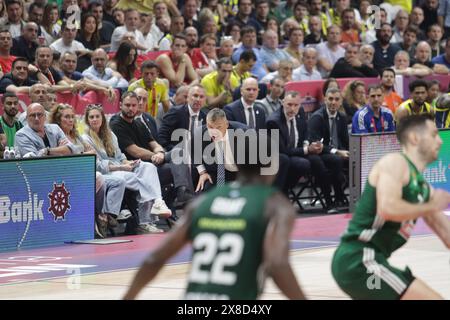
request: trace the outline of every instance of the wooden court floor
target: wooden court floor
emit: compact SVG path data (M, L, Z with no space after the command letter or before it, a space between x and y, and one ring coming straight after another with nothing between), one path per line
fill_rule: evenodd
M21 283L0 285L0 299L41 299L46 300L85 299L89 300L102 299L109 299L116 300L122 297L135 273L136 269L83 275L75 280L71 277L65 277ZM450 253L434 235L412 237L407 245L396 252L390 259L391 263L398 267L409 266L415 276L423 280L445 298L450 300ZM337 286L331 276L330 263L335 246L319 248L296 250L291 252L291 261L296 275L308 298L313 299L349 299ZM140 295L138 299L179 299L184 291L187 273L189 265L185 263L167 265L154 281L148 285ZM283 299L285 298L269 279L266 284L262 299Z

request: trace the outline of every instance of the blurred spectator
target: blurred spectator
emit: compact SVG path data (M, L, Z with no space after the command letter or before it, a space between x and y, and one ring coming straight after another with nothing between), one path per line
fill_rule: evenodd
M422 6L422 9L424 13L424 17L426 17L420 26L421 29L425 32L427 32L429 27L434 24L438 24L438 14L439 0L425 0Z
M113 11L113 22L116 27L124 26L125 24L125 14L124 10L118 8L114 8Z
M282 78L285 82L285 83L289 82L293 80L293 64L291 60L281 60L280 63L278 71L275 71L267 74L263 79L258 82L262 83L267 84L273 79L277 77Z
M5 146L14 147L15 136L17 132L23 127L22 123L15 118L19 112L19 100L16 94L11 92L7 92L2 95L1 99L3 108L3 113L0 117L0 133L5 134L6 140L4 143Z
M373 63L376 70L380 73L385 68L390 67L394 65L394 58L396 53L402 49L396 44L391 43L392 33L392 29L391 25L387 23L381 24L381 28L377 30L377 41L373 42L372 45L375 50Z
M120 73L124 79L131 83L136 80L134 76L137 69L137 63L136 65L137 55L137 50L135 46L130 42L122 42L114 56L108 65L112 69Z
M348 8L343 11L341 15L342 27L341 43L344 47L348 44L360 44L360 31L357 27L355 19L355 13L354 9Z
M44 107L38 103L33 103L28 106L27 119L28 125L19 130L16 134L15 145L18 149L20 154L24 157L30 156L35 157L40 157L54 155L69 155L75 153L80 153L80 147L75 145L68 140L60 127L55 124L46 124L46 116Z
M178 88L175 94L172 98L169 99L170 103L170 108L186 104L188 96L188 92L190 87L186 85L183 85Z
M275 11L275 16L278 22L278 24L280 24L288 18L293 16L293 9L296 2L295 0L287 0L280 3Z
M103 0L103 20L106 21L107 21L113 24L117 27L117 25L115 25L115 23L113 15L114 8L118 2L118 0Z
M95 81L103 86L109 86L115 88L128 88L128 81L119 73L106 66L108 61L108 57L106 53L103 49L98 49L93 52L91 60L92 60L92 66L87 69L82 73L85 78Z
M140 19L139 12L133 9L128 9L125 14L125 26L116 27L111 37L111 51L117 51L118 48L123 35L127 32L131 32L134 34L136 41L136 46L138 50L145 51L149 49L143 45L145 41L144 37L142 33L138 28L140 23Z
M263 64L266 65L269 71L273 72L278 70L280 60L286 60L290 59L296 61L294 64L299 65L299 61L291 58L287 52L278 48L278 36L275 32L271 30L267 30L263 36L263 45L260 50L260 56Z
M417 34L419 30L416 26L411 25L409 26L408 26L404 33L403 40L404 38L403 42L400 42L399 45L401 49L401 50L406 51L409 55L410 59L414 58L417 40L418 39Z
M204 8L200 11L199 16L199 22L201 27L200 32L200 36L211 33L212 34L216 35L216 39L220 38L220 33L217 26L214 16L214 15L211 10L207 8Z
M343 100L342 107L339 111L345 114L347 119L347 123L350 124L352 123L352 119L355 113L363 107L366 103L366 90L365 83L359 80L355 80L347 83L343 90Z
M45 6L44 13L42 19L42 23L41 28L47 45L51 45L55 41L58 39L61 31L61 27L58 23L59 16L58 5L55 3L49 3Z
M255 18L257 22L260 26L260 32L258 35L258 43L262 45L262 34L265 30L269 29L267 27L269 15L269 0L258 0L256 1L255 10Z
M145 89L148 93L148 106L145 112L147 112L156 119L158 114L158 107L161 102L164 112L168 111L170 106L169 103L169 96L167 83L163 80L158 77L160 69L157 64L153 61L147 60L142 63L141 68L141 78L134 82L128 87L128 91L134 91L138 87Z
M35 22L29 22L24 25L24 27L22 31L22 35L13 39L13 45L11 49L11 54L15 56L22 57L26 58L29 61L33 63L36 50L38 46L37 40L38 26Z
M440 64L436 64L431 61L431 48L429 44L425 41L420 41L416 47L415 56L413 60L411 60L411 64L413 67L417 65L416 64L427 67L431 70L432 73L448 75L449 69L445 66Z
M189 55L191 59L193 68L194 68L197 74L199 79L200 79L207 75L216 70L216 61L217 59L215 50L216 44L216 38L214 34L204 34L200 40L200 48L195 48L189 51Z
M361 34L361 39L363 43L367 44L371 44L377 40L377 35L378 29L374 28L377 26L373 25L371 25L373 26ZM381 7L379 11L379 21L380 21L379 25L381 26L385 23L388 23L387 14L386 10L385 9Z
M318 44L316 48L318 52L319 70L323 78L328 77L328 76L336 62L345 55L345 50L340 46L341 38L341 31L339 27L335 25L328 27L327 36L328 41Z
M159 67L162 74L170 83L170 95L173 95L178 87L183 84L197 83L198 77L193 67L190 57L186 54L187 48L186 38L182 35L175 35L170 52L158 56L155 62Z
M398 106L404 101L395 91L394 85L395 83L395 77L396 75L394 69L390 68L386 68L382 71L381 78L381 83L384 97L384 101L383 105L390 109L395 116Z
M443 65L449 69L450 69L450 38L447 38L446 40L445 53L442 54L433 58L432 61L434 63L439 65Z
M413 26L417 27L417 39L420 40L426 40L425 32L421 29L421 26L424 20L424 12L422 8L420 7L414 7L410 15L410 22L409 26Z
M100 45L104 48L109 48L111 41L111 37L113 32L115 28L115 25L109 21L103 20L104 13L102 5L100 0L91 0L89 4L89 12L95 17L97 21Z
M239 58L242 52L245 50L251 49L255 55L256 59L251 71L252 74L258 77L258 79L262 79L267 73L266 67L263 62L260 51L256 46L256 30L252 27L245 27L241 29L241 38L242 42L241 46L234 51L232 58L234 63L236 63L240 60Z
M26 58L17 57L12 64L11 73L5 74L0 80L0 94L4 94L6 91L13 92L17 94L22 93L29 93L30 86L31 86L37 82L30 79L28 71L29 69L29 64ZM38 68L34 68L35 71ZM33 69L33 67L30 68Z
M362 63L358 55L358 46L353 44L348 44L345 52L345 56L337 61L330 73L330 77L338 78L351 77L361 78L366 77L377 77L379 76L378 72L374 69Z
M438 11L438 23L444 30L444 37L447 38L450 36L450 0L439 0Z
M0 29L0 65L1 71L3 75L10 72L11 70L13 61L16 59L16 56L11 55L11 50L13 42L11 36L11 35L8 29Z
M260 34L259 33L262 28L262 26L251 16L252 12L252 1L250 0L240 0L238 3L238 11L236 16L229 19L229 23L231 23L235 22L239 24L242 30L243 27L250 26L254 28L256 32L256 34Z
M426 102L428 102L435 110L437 99L441 94L440 89L440 83L438 80L434 79L429 81L429 84L427 92L427 97Z
M184 24L184 18L181 16L174 16L170 18L170 29L169 33L166 33L163 38L159 41L159 50L169 50L173 40L173 36L175 35L183 32L185 27Z
M431 58L433 58L445 52L445 50L441 43L441 42L443 35L443 30L441 26L437 24L436 24L429 26L427 36L428 36L428 40L427 40L430 46L432 51L431 54Z
M22 0L6 0L7 21L2 25L6 28L8 28L11 34L12 38L15 38L21 36L21 30L25 27L24 14L24 8Z
M318 16L310 16L308 25L309 29L309 34L305 36L304 43L305 46L310 45L318 44L323 42L327 40L324 34L322 22ZM312 0L315 1L317 0Z
M242 84L243 80L247 79L247 78L251 77L251 71L257 60L257 56L255 54L253 50L244 50L239 56L238 63L234 66L233 71L233 75L238 79L240 84Z
M140 18L141 24L139 29L142 33L144 38L144 42L143 45L149 49L151 51L153 51L157 45L159 39L161 39L162 35L160 35L160 31L153 22L153 17L151 14L145 13L141 13Z
M395 17L394 27L393 28L393 35L390 41L392 43L398 43L403 42L403 37L406 30L409 24L409 17L408 13L404 10L400 9L397 13Z
M48 98L49 86L39 83L35 83L30 87L29 92L30 104L37 103L43 106L45 110L45 118L47 122L49 113L51 109L51 106L48 102ZM27 126L27 118L28 108L18 116L18 120L23 126Z
M382 106L383 100L383 95L381 85L373 85L368 87L368 103L356 112L353 117L352 126L352 133L355 134L369 133L386 132L390 132L395 131L394 117L392 113L389 109Z
M448 93L442 95L437 99L435 108L436 112L436 126L439 128L450 128L450 96Z
M289 41L289 36L290 32L292 29L300 27L298 23L295 19L291 18L288 18L282 23L280 27L276 32L279 33L279 43L282 45L286 45Z
M231 37L233 41L233 48L238 48L241 44L241 28L238 23L228 23L227 28L226 34L229 34Z
M43 19L44 7L40 4L36 2L33 2L28 8L28 22L33 22L37 24L38 26L38 31L37 35L39 41L37 42L41 45L42 45L46 44L44 35L43 34L42 19Z
M308 8L307 4L305 0L300 0L295 3L293 13L293 17L296 21L301 29L305 32L308 30Z
M264 110L267 118L275 111L282 107L281 98L284 93L284 89L285 81L278 77L274 77L270 82L270 90L268 95L263 99L255 101L255 104L261 106Z
M316 35L319 34L319 30L321 30L321 34L322 34L324 38L326 36L328 27L332 24L328 17L323 11L323 1L321 0L309 0L309 12L310 16L309 25L309 33L313 33L311 26L311 19L313 16L318 18L320 28L316 27L316 26L313 28ZM305 45L307 44L305 41ZM320 42L315 42L318 43Z
M227 58L221 58L217 63L217 70L205 76L201 81L202 86L204 87L207 101L207 105L210 109L218 107L218 108L222 108L233 101L232 97L235 88L236 88L240 85L239 81L232 73L233 69L233 65L231 60Z
M410 76L417 76L421 77L426 76L432 74L432 70L424 65L418 64L413 65L415 66L410 67L410 61L409 54L405 51L399 51L395 56L394 63L393 67L396 73L396 74Z
M100 37L98 29L98 23L96 17L90 13L82 15L80 29L77 34L76 39L78 41L88 50L91 52L100 47ZM79 56L78 63L78 71L82 71L86 69L91 66L91 60L89 54L85 54Z
M232 58L233 50L233 45L234 43L232 38L230 37L232 36L226 36L221 38L219 51L218 54L218 58L227 58L231 59Z
M198 32L200 30L200 26L199 22L195 19L197 14L197 9L198 7L197 0L185 0L184 6L183 9L182 14L184 18L185 25L186 27L190 26L195 28Z
M363 64L368 66L371 68L373 68L373 61L375 49L370 45L366 44L360 47L359 54L359 58Z
M50 47L54 50L60 52L61 55L68 51L75 52L79 57L86 54L88 55L92 53L88 49L84 47L84 45L75 39L77 31L76 27L69 27L64 21L61 27L62 37L51 44Z
M304 46L303 44L304 36L304 31L299 26L298 28L290 29L289 40L288 44L284 50L291 57L295 68L299 67L302 63L302 50Z
M309 47L303 50L303 63L300 67L293 70L292 76L292 80L296 81L315 80L321 80L322 78L320 74L317 70L318 57L317 50L311 47Z
M155 139L155 140L159 142L158 130L158 126L155 118L146 111L148 107L148 91L145 89L140 87L136 87L133 91L136 95L138 99L138 112L135 118L137 121L142 123Z

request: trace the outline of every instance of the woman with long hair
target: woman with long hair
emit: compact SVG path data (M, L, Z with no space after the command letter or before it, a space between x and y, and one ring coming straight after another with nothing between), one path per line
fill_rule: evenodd
M348 123L351 124L353 116L356 112L366 104L366 88L365 83L359 80L355 80L346 84L343 91L343 104L340 111L346 114Z
M107 237L107 229L116 227L117 223L116 218L120 215L121 204L125 190L125 180L121 177L110 175L102 175L97 171L97 180L102 180L104 184L103 192L96 194L96 234L101 238ZM68 104L57 104L51 111L49 115L49 123L57 124L63 131L69 141L74 144L81 146L84 154L96 154L95 150L88 143L84 142L78 132L76 124L76 116L73 107Z
M76 40L82 43L86 49L93 51L97 49L100 45L100 38L98 28L98 22L95 16L90 13L86 13L81 18L81 24L77 34ZM91 66L91 59L89 55L84 54L78 57L77 71L81 72Z
M117 138L108 125L102 106L97 104L91 104L86 107L84 118L86 125L86 133L82 135L83 140L94 148L97 154L97 170L106 175L110 174L123 178L128 189L139 192L137 199L138 203L139 221L138 233L158 233L163 231L155 226L151 216L157 216L168 217L172 215L171 211L167 206L162 198L161 191L161 187L158 175L157 169L153 164L139 160L129 161L121 151L119 147Z
M108 65L109 67L118 72L130 83L134 82L136 80L134 76L137 69L137 63L136 65L137 55L137 50L134 44L128 41L123 41L119 46L117 51L112 59Z
M41 24L43 28L43 35L48 46L60 37L61 28L58 23L59 16L58 5L55 3L48 3L45 7Z

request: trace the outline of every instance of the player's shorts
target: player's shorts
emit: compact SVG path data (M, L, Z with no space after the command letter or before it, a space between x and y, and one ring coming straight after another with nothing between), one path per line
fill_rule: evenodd
M409 268L401 270L391 266L388 262L386 257L379 251L363 243L345 243L340 245L333 256L332 265L332 274L339 287L353 299L374 299L395 300L400 299L415 279Z

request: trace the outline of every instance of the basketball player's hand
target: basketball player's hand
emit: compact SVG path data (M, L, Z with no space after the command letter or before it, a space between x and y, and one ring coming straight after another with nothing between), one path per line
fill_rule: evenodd
M213 184L213 182L209 174L205 172L201 174L198 182L197 187L195 191L196 192L202 191L204 189L204 185L208 179L210 183Z
M434 188L432 197L430 202L431 202L436 212L441 212L446 209L447 209L450 203L450 193L444 190L440 189L435 189Z

